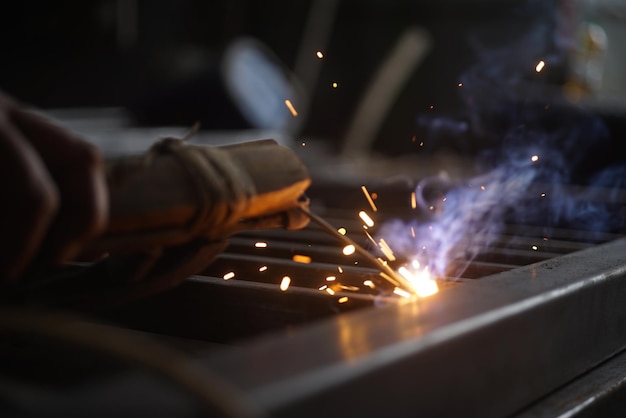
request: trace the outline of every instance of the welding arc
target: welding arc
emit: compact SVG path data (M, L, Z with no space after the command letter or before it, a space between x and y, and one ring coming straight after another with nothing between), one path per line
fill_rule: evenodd
M365 258L369 261L384 273L384 277L396 286L405 290L412 294L415 293L413 289L404 282L406 281L387 265L382 263L375 257L361 246L345 235L340 234L334 227L322 218L303 207L298 208L304 213L316 224L324 230L341 241L346 245L351 245L355 247L357 253Z

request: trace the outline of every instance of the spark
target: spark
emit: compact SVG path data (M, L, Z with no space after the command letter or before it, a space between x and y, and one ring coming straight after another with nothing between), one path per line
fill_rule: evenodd
M333 295L335 294L335 291L332 289L328 287L325 290L328 294Z
M531 246L532 250L537 251L538 249L539 248L535 245L533 245Z
M422 140L419 144L420 147L423 147L424 146L424 142Z
M337 232L342 235L346 235L347 231L346 228L341 227L337 229Z
M429 108L429 109L433 110L431 109L434 109L434 105L430 105Z
M356 248L354 245L350 244L344 247L342 251L344 255L351 255L355 253L356 252Z
M539 156L538 155L535 155L531 156L531 161L534 162L538 161L539 160Z
M374 239L371 234L369 234L365 229L364 231L368 239L376 246L378 245Z
M326 276L326 281L334 281L336 280L336 276L328 276L327 278Z
M256 242L255 245L256 248L267 248L268 245L267 242Z
M280 290L282 291L286 291L289 287L291 282L291 278L288 276L284 276L280 284Z
M407 298L411 297L411 294L408 292L400 288L396 287L393 292L393 293L402 297Z
M482 186L481 184L480 189L484 191L485 189L486 191L486 188L483 184Z
M372 192L374 193L371 193L371 196L373 200L379 199L378 198L378 194L376 192Z
M299 263L307 264L311 263L312 260L311 257L304 255L297 254L292 257L292 259L293 261Z
M538 73L542 71L545 66L545 62L542 60L540 60L537 64L535 68L536 72Z
M361 188L371 207L374 212L377 212L377 208L372 198L365 185L362 185Z
M396 259L393 252L391 248L384 239L381 238L379 241L379 246L381 250L385 256L389 261L395 261Z
M322 285L322 286L318 288L318 290L323 291L329 287L326 285Z
M363 286L364 285L371 288L372 289L376 288L375 287L374 283L370 280L366 280L363 282Z
M462 87L463 85L464 84L460 82L459 84L458 82L458 87Z
M540 195L541 197L545 197L546 195L546 193L541 193Z
M293 116L296 117L298 116L298 113L289 99L285 99L285 104Z
M259 272L263 272L267 270L268 270L268 266L264 265L265 266L261 266L259 269Z
M348 302L349 298L347 296L343 296L345 297L342 297L338 299L338 303L344 303Z
M225 280L229 280L235 277L235 273L231 271L231 272L224 274L223 279Z
M344 272L342 267L341 266L337 266L338 272L342 274Z
M411 235L414 239L416 236L415 230L413 226L411 226Z
M306 142L302 142L301 145L302 147L306 147Z
M359 216L368 227L372 227L374 226L374 222L370 216L364 211L360 211L359 214Z
M333 82L332 85L332 87L336 89L338 87L338 83L337 82Z
M324 58L324 56L323 52L318 50L317 52L316 50L316 54L317 58L322 59Z
M416 193L414 192L412 192L411 195L411 207L412 209L416 209L417 205L416 197Z

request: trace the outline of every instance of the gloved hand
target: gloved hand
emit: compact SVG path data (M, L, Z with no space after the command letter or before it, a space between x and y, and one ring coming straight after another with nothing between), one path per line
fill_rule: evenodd
M303 194L310 182L307 170L293 152L271 140L258 141L226 147L193 146L176 139L164 139L143 155L106 161L109 208L109 220L104 234L88 245L84 255L91 256L106 253L106 258L78 274L62 275L60 280L50 280L48 285L30 286L43 299L95 306L101 302L118 303L149 295L173 287L190 275L202 271L226 246L228 237L243 229L265 229L281 227L295 229L306 226L309 219L299 208L309 206Z

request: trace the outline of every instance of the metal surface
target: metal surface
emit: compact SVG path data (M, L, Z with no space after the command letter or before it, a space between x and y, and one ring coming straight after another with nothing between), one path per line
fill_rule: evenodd
M566 385L515 416L515 418L549 418L553 417L566 418L599 417L605 418L618 417L623 417L626 410L626 353L622 352L574 381Z
M275 416L336 416L341 415L386 416L501 416L513 413L613 355L626 346L626 311L622 308L626 293L626 240L621 240L488 277L471 284L450 289L433 298L353 312L283 334L268 336L206 360L212 369L249 394L250 399Z

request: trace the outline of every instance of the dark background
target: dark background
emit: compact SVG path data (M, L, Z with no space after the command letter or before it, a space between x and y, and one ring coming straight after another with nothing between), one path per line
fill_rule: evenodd
M288 68L292 69L311 1L184 0L180 1L94 0L46 2L38 1L13 2L11 11L3 13L1 29L3 58L0 68L0 87L11 94L38 107L135 106L143 98L194 78L209 82L225 47L238 36L249 35L257 38L270 47ZM459 106L456 88L461 73L476 60L469 39L475 39L488 46L503 45L520 36L540 20L557 30L555 17L561 5L555 0L537 2L517 1L414 1L348 0L339 4L317 89L312 100L313 106L306 128L307 133L340 137L369 80L403 31L411 24L427 28L433 38L433 46L427 58L406 87L387 126L398 125L395 134L409 134L417 114L434 104L440 112L457 111ZM545 38L541 49L553 49L554 38ZM188 121L161 118L160 124ZM199 104L215 106L206 96ZM339 81L340 89L330 89L332 81Z

